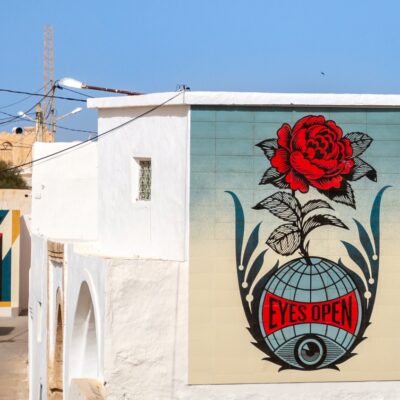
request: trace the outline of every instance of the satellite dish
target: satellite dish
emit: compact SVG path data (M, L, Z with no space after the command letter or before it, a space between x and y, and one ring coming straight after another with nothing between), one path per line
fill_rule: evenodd
M12 130L13 133L18 134L22 134L24 133L24 129L21 127L14 127Z

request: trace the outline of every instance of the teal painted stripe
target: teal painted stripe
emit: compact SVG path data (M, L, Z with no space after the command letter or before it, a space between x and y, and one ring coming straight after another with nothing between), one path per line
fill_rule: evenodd
M11 301L11 249L10 249L5 256L2 261L2 278L1 297L1 301Z
M1 224L7 215L9 211L10 210L0 210L0 224Z

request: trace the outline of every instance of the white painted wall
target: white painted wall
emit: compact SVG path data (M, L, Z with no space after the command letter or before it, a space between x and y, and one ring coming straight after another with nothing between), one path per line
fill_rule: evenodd
M98 236L99 246L103 255L121 257L140 257L175 260L185 259L186 200L188 128L188 106L165 106L100 138L98 142L99 176ZM148 108L99 109L99 132L102 133L144 113ZM134 167L134 158L152 158L152 188L151 201L136 201L138 171Z
M33 165L32 192L32 233L56 239L67 239L88 240L96 238L97 230L97 143L91 143L74 149L55 157ZM74 143L46 143L36 142L32 151L34 160L69 147Z
M371 382L279 384L188 385L188 263L144 260L114 260L113 264L107 271L107 293L105 321L105 365L104 376L108 400L132 399L155 400L306 400L400 400L400 382Z
M104 294L106 290L105 282L106 276L106 271L111 261L99 257L80 254L75 250L74 245L68 244L66 251L66 282L64 344L65 349L64 358L64 394L69 393L71 380L74 378L94 378L102 382L103 381L104 347L104 328L105 298ZM77 335L84 335L83 340L79 343L84 343L86 336L88 332L84 330L79 332L74 331L76 312L80 290L84 281L88 285L93 305L97 344L97 366L89 370L85 370L85 365L84 358L77 360L74 355L72 345L73 337Z
M29 310L28 314L29 322L29 400L39 400L42 392L43 399L46 399L47 393L47 289L47 279L48 273L47 262L47 245L46 240L33 234L32 239L32 255L30 272L29 295ZM42 391L40 388L42 384Z

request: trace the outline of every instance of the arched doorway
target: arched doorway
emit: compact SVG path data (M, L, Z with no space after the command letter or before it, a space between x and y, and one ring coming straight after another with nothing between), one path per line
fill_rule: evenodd
M62 313L61 302L57 301L57 315L56 336L54 358L52 365L51 376L49 380L49 400L63 400L63 320ZM59 290L57 293L57 300L59 297Z
M91 294L87 283L83 282L80 289L74 319L74 323L72 339L70 349L70 357L69 378L97 378L98 374L97 336L95 314Z

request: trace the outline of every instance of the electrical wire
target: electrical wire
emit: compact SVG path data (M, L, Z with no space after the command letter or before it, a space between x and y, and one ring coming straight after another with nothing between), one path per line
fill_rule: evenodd
M0 92L14 93L17 94L24 94L32 96L36 96L43 97L43 95L37 93L21 91L14 90L8 89L0 88ZM67 100L71 101L86 102L86 100L84 99L80 99L68 97L52 95L48 95L45 97L51 98ZM52 87L50 91L53 90Z
M59 125L58 126L57 124L53 126L56 128L67 130L70 131L86 133L97 134L97 132L95 131L79 129L72 128ZM28 119L23 117L24 116L15 116L15 115L0 111L1 114L4 114L9 116L12 117L12 120L19 119L20 119L25 122L27 122ZM51 124L47 123L42 123L44 124L42 125L51 126ZM3 119L0 119L0 123L2 120ZM26 114L28 113L23 113ZM31 121L34 122L36 121ZM1 126L1 122L0 124Z
M168 103L180 95L184 93L184 91L180 91L180 92L163 102L155 106L133 118L96 136L97 137L87 139L81 142L75 144L71 146L39 158L16 166L0 170L0 173L12 170L19 169L28 165L32 165L36 163L48 160L60 155L70 150L74 150L91 142L96 141L100 138L139 119L149 114Z
M3 109L8 108L15 105L23 102L33 96L31 94L15 102L11 103L7 105L1 106L0 109ZM44 86L42 86L42 87L34 92L36 94L37 94L42 90Z
M4 125L8 124L13 121L21 119L21 117L19 116L13 116L13 117L6 121L0 122L0 125ZM39 96L43 98L38 102L42 101L48 97L52 97L49 95L53 88L50 88L50 89L46 94L42 95ZM23 113L23 114L27 114L35 108L38 103L35 103L34 105L24 112ZM1 112L7 114L9 113ZM0 91L2 90L1 88Z

